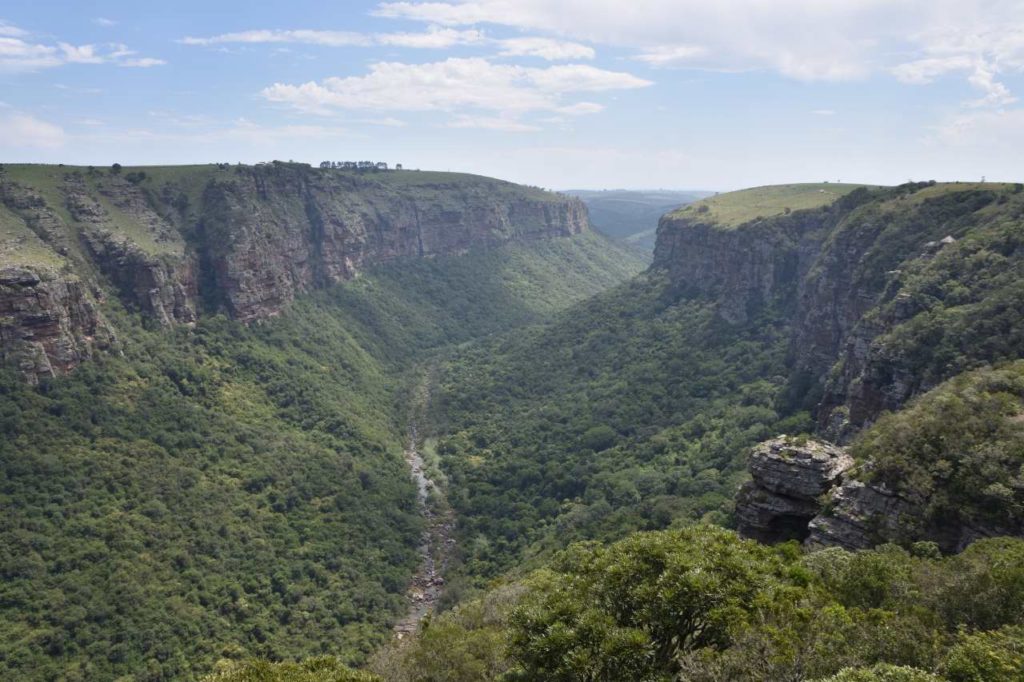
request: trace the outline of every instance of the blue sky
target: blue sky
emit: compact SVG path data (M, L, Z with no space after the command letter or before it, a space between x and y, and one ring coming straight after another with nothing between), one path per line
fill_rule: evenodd
M269 160L378 159L423 168L477 172L546 187L732 188L781 182L833 180L894 183L910 179L1023 180L1024 165L1024 2L1017 0L503 0L278 2L42 2L0 5L0 160L107 165Z

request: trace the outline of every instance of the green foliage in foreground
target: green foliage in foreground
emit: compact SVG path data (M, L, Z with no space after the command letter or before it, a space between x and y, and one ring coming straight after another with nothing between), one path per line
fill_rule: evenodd
M852 553L833 548L804 556L794 544L767 548L715 527L699 526L677 531L639 533L609 547L591 543L575 545L513 587L503 587L430 622L413 642L387 650L376 657L374 668L388 682L485 679L580 682L602 680L717 682L765 682L814 680L884 682L1009 682L1024 677L1024 540L982 540L957 557L935 558L916 556L893 545ZM468 674L483 667L492 672L485 677ZM452 642L473 642L477 648L453 646Z
M895 666L887 664L880 664L867 668L847 668L821 682L942 682L942 679L928 672L904 666Z
M92 680L131 675L138 680L191 679L208 671L217 659L258 656L273 660L333 653L344 663L357 663L388 637L391 623L406 607L404 592L415 564L421 523L401 451L405 438L404 371L444 346L535 320L627 277L642 266L638 259L594 234L514 246L458 258L396 263L351 283L298 300L285 316L248 328L220 317L203 318L195 329L150 330L143 321L110 309L124 353L85 363L70 376L29 388L11 371L0 376L0 678L24 680Z
M0 676L12 679L110 679L129 672L141 680L190 678L224 655L307 656L338 648L352 661L369 651L404 606L403 591L416 559L415 546L420 524L409 479L399 455L400 435L390 420L391 397L377 365L352 345L341 324L321 317L321 334L307 339L293 319L251 330L221 319L204 320L194 332L148 332L123 320L120 327L126 358L107 357L82 366L73 376L32 389L8 373L0 386L3 435L0 444L0 611Z

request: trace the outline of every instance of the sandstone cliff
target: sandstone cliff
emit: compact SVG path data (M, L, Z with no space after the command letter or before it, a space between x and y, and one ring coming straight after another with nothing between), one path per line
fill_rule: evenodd
M205 166L104 170L48 166L6 166L0 174L0 354L17 362L30 379L64 373L114 338L114 332L99 313L98 303L108 295L163 325L194 322L198 313L223 311L248 323L279 314L298 294L351 279L366 267L397 259L460 253L510 242L568 236L590 229L586 210L580 200L478 176L412 171L368 173L313 169L301 164L274 163L255 167Z
M680 294L709 299L726 322L743 325L765 319L790 329L790 390L801 407L812 411L819 433L842 443L884 411L898 409L910 399L961 371L1018 355L1024 335L1016 324L1024 297L1015 284L1024 273L1024 194L1007 185L986 185L917 183L896 188L828 190L823 186L761 187L755 201L738 192L707 199L661 219L653 267L665 269ZM935 316L948 315L956 324L936 332ZM821 205L792 211L785 204L806 205L813 200ZM985 334L970 332L970 328L990 327ZM780 196L772 203L772 190Z
M665 270L679 295L705 299L727 324L788 330L789 369L778 405L783 412L810 411L818 436L842 444L854 440L887 412L916 409L914 399L969 370L1019 358L1024 349L1024 191L1011 185L990 185L918 183L889 189L856 189L827 198L822 186L767 188L707 199L661 220L654 266ZM1020 493L1019 462L1009 455L983 466L971 461L973 449L944 451L947 438L911 457L915 474L893 465L876 471L880 453L862 457L856 470L843 450L822 442L796 447L787 440L772 440L756 448L750 460L751 480L739 492L735 511L741 533L768 543L796 538L812 546L870 547L885 541L931 540L944 551L958 551L980 536L1021 533L1016 517L1003 515ZM983 490L961 509L936 494L958 486L941 478L976 469L985 472ZM816 198L820 205L792 212L785 203L801 199L805 206ZM910 457L902 446L887 458ZM970 403L970 390L955 399Z

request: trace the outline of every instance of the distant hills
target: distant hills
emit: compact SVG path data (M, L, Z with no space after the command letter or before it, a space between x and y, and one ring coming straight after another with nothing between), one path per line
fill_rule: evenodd
M714 193L709 191L683 190L577 190L565 190L565 193L582 199L589 209L592 226L606 235L631 244L647 253L653 252L658 222L661 216Z

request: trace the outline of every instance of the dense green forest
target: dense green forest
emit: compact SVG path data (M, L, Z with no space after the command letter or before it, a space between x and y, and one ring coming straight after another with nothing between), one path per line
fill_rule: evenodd
M105 312L119 333L115 346L66 377L27 386L13 370L3 373L0 582L0 672L19 679L206 679L212 682L408 680L835 680L1019 680L1024 660L1024 548L1019 540L989 537L950 557L929 539L947 525L974 528L978 537L1021 534L1024 520L1024 367L1020 362L1023 196L1014 188L913 184L894 188L791 186L709 198L680 213L714 223L706 234L752 251L779 250L752 269L779 267L747 287L743 261L720 288L680 285L687 275L659 266L643 271L638 256L595 234L514 245L459 256L396 261L339 286L301 296L279 317L248 326L211 313L168 330L107 300ZM914 502L920 514L874 550L804 552L795 544L766 547L738 538L729 528L751 445L772 436L822 431L821 400L841 401L868 385L882 395L894 386L914 398L850 434L856 476ZM421 434L427 467L456 514L456 543L441 608L411 639L395 641L387 631L403 612L424 526L401 450L407 441L411 389L426 376L430 400ZM808 324L818 324L817 295L846 335L824 369L800 361ZM727 298L752 292L739 318L722 313ZM816 260L798 262L813 247Z
M0 676L11 679L107 680L125 673L141 680L189 678L209 670L217 659L259 656L280 659L337 652L346 663L358 662L385 639L388 627L405 608L404 590L414 567L421 522L401 450L403 444L406 372L437 348L534 321L636 273L641 261L594 234L508 247L468 256L397 262L343 286L310 295L275 320L248 327L220 316L203 317L194 328L155 329L109 302L107 313L120 330L117 351L84 364L69 376L31 387L9 370L0 384L0 477L0 610Z
M836 548L805 554L794 542L768 548L717 527L702 525L680 530L637 533L615 544L580 543L560 553L546 566L513 583L506 584L431 621L414 644L388 648L371 665L386 681L557 680L718 681L884 681L1018 682L1024 665L1024 541L1008 538L978 541L959 556L941 557L932 543L918 543L906 549L891 544L853 553Z
M663 273L653 271L573 308L551 324L519 331L461 349L445 367L436 402L445 433L437 446L464 534L465 571L475 577L494 577L522 561L524 554L562 546L572 539L615 539L631 531L689 524L701 520L729 524L733 495L745 468L745 449L779 431L799 432L810 428L805 414L782 419L774 407L784 377L785 326L767 316L737 328L720 321L708 303L676 297Z
M851 553L835 547L806 553L794 542L769 548L713 525L698 523L676 530L632 533L618 543L582 542L555 553L529 574L499 580L490 589L431 622L412 645L393 645L377 655L371 666L387 680L693 680L840 680L926 680L1016 682L1024 673L1024 539L1007 537L978 540L960 554L943 557L935 542L912 540L914 528L907 528L904 542ZM929 513L971 515L974 523L992 519L1018 536L1024 488L1024 361L961 375L924 394L903 411L885 417L859 435L850 448L862 463L873 462L877 478L902 486L928 486L915 492L930 500Z
M701 521L731 526L735 490L744 478L748 446L779 433L800 434L820 427L812 417L825 385L843 375L845 356L819 378L804 376L793 341L799 315L796 282L780 288L739 323L717 314L727 294L695 292L677 285L663 268L657 268L567 310L551 322L458 347L443 366L435 393L436 447L461 524L463 561L449 597L525 563L531 565L572 540L615 540L632 531L684 526ZM917 183L894 188L816 185L783 187L775 198L765 188L711 197L680 213L725 216L722 230L747 230L754 245L766 233L784 245L798 242L806 225L828 225L832 231L810 234L824 245L806 274L810 291L831 276L856 290L861 326L874 335L864 374L850 384L893 381L921 390L968 369L1019 357L1024 196L1012 186L979 187ZM988 453L944 478L932 471L923 449L902 469L893 468L899 448L859 445L862 460L879 451L879 479L908 494L934 498L924 524L940 527L943 512L988 518L1009 532L1019 527L1019 446L1014 440L997 452L998 431L989 413L973 422L945 421L973 451ZM905 434L908 423L925 427L917 407L883 421L896 433ZM789 213L800 201L826 206ZM956 235L938 251L932 238ZM824 200L819 188L842 189ZM929 436L935 442L951 436L939 430ZM780 215L767 218L757 213L771 209Z

